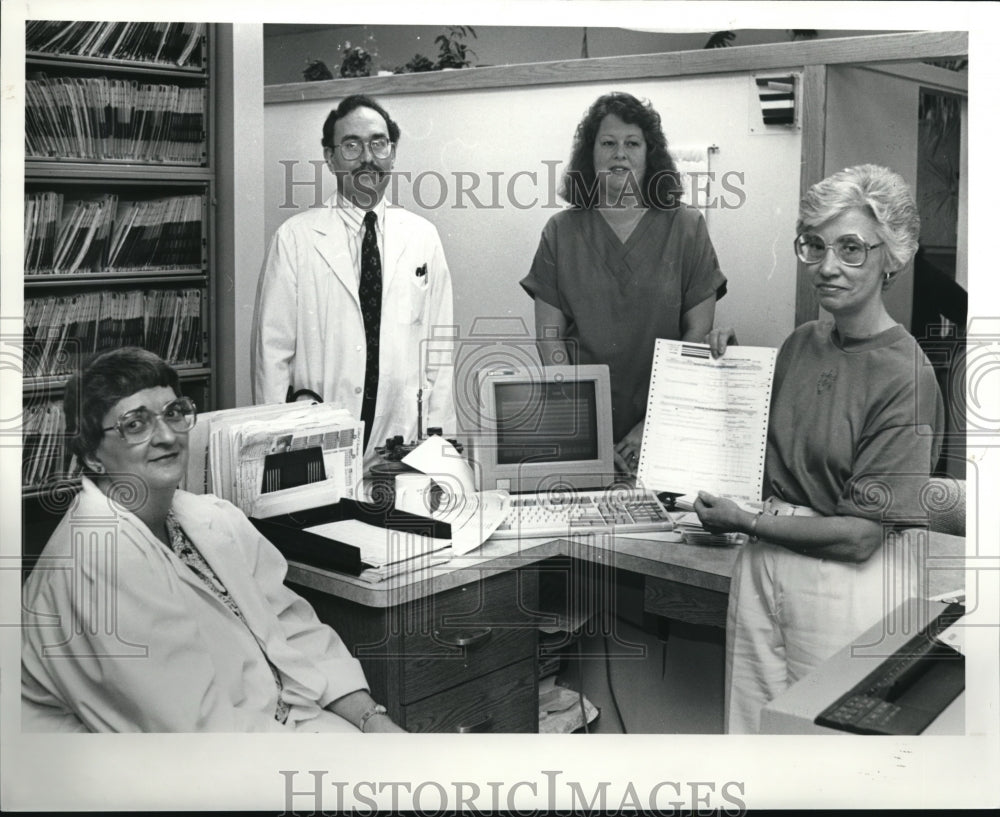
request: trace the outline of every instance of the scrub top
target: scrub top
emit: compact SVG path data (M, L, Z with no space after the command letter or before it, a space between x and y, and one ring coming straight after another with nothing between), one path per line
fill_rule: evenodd
M727 285L700 211L684 205L670 210L648 209L624 244L597 209L570 209L555 214L546 225L529 274L519 283L531 295L561 310L568 320L566 338L571 364L607 364L610 370L614 441L620 441L645 415L656 338L680 339L683 314L709 297L721 298Z

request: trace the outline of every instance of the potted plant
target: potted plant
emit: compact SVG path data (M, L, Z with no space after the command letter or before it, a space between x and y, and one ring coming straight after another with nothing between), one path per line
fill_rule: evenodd
M315 60L307 59L307 66L302 72L305 81L317 81L334 79L334 75L322 60Z
M465 39L470 33L473 38L477 38L475 30L470 26L447 26L447 33L438 36L434 41L439 45L440 53L437 65L438 69L463 68L470 66L470 55L475 56L475 52L466 45Z
M352 46L350 42L346 42L342 52L343 58L340 68L340 77L366 77L371 75L372 63L372 56L370 52L360 46Z
M405 65L396 67L393 73L402 74L400 73L423 72L432 71L436 69L434 62L425 56L419 53L414 55Z

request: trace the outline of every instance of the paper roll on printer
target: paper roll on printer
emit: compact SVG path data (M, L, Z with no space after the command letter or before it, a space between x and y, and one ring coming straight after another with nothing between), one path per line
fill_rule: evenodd
M439 497L435 495L434 487L435 483L429 475L418 473L406 473L395 476L395 509L418 515L429 516L438 506Z
M473 470L462 455L447 439L435 435L426 439L415 449L403 458L402 462L420 473L396 475L396 509L433 518L451 525L453 553L460 556L479 547L506 518L510 503L509 493L502 490L476 491Z
M433 478L445 493L459 495L476 493L476 485L473 470L461 453L445 437L434 435L429 437L402 459L403 463L420 472Z

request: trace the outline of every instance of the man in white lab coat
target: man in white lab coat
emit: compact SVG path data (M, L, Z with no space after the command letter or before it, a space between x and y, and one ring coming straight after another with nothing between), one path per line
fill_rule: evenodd
M341 405L366 422L365 468L376 462L375 447L394 435L416 440L418 392L422 393L423 428L439 426L447 436L456 430L452 385L453 300L450 275L437 231L429 221L384 201L396 153L400 129L376 100L358 94L343 100L324 122L322 144L327 165L337 180L338 191L322 209L311 209L290 218L280 225L271 242L258 286L253 348L253 393L255 404L284 402L291 393L309 390L328 402Z

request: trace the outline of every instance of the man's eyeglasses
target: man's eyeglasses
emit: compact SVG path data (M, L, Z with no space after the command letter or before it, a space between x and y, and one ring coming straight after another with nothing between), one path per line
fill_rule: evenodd
M376 137L367 141L356 139L346 139L334 147L340 149L343 160L352 161L361 157L364 151L364 147L367 145L373 156L379 159L389 158L392 148L392 143L387 137Z
M832 248L838 260L846 266L857 267L862 266L867 259L870 250L880 246L884 243L868 244L860 236L852 234L840 236L829 245L819 234L809 232L802 232L795 238L794 245L796 256L805 264L816 264L822 262L825 257L827 250Z
M136 408L121 415L115 425L101 429L105 432L116 430L127 443L133 445L146 442L152 437L156 420L160 418L174 433L187 433L196 424L197 410L194 401L187 397L182 397L165 404L160 412L155 412L145 407Z

